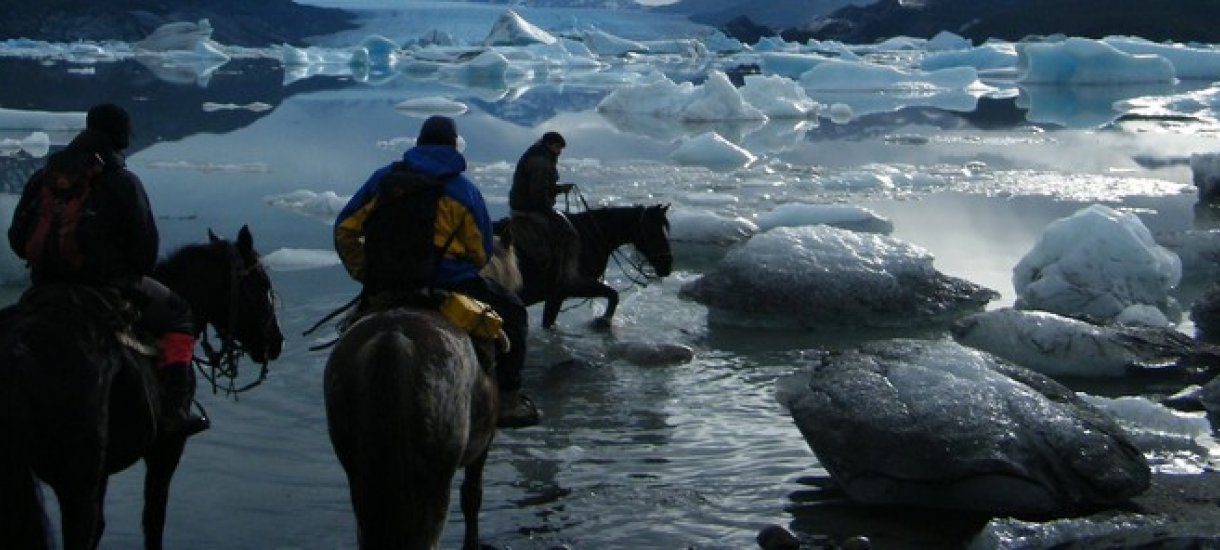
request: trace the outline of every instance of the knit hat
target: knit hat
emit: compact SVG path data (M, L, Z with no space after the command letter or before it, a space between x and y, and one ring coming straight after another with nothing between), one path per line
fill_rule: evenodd
M107 103L93 106L87 113L86 120L86 128L96 130L106 135L110 138L115 149L123 150L128 147L132 131L131 119L127 111L118 105Z
M428 118L422 126L416 141L416 145L447 145L456 148L458 135L455 123L453 119L445 116L435 115Z
M557 145L562 148L566 146L566 140L557 132L551 131L544 134L541 139L542 143L549 145Z

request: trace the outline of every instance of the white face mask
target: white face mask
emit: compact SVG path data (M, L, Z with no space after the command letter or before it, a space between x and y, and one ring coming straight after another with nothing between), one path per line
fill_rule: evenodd
M466 142L461 135L457 136L455 148L459 153L464 152L466 146Z

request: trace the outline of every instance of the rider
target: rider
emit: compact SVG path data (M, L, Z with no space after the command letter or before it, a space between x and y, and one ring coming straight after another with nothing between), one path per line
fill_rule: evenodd
M118 105L106 103L93 106L86 114L86 127L63 150L49 156L44 167L31 176L24 188L7 235L12 250L29 264L32 287L64 283L114 289L140 310L138 326L159 335L162 350L154 372L161 388L161 430L192 435L209 427L208 419L193 415L190 409L195 383L191 362L196 336L189 305L172 291L150 276L157 259L160 238L142 181L126 167L123 151L128 147L132 130L129 113ZM51 204L61 205L60 199L51 199L50 173L88 163L98 167L88 181L88 191L74 230L80 258L64 258L75 253L73 248L65 253L59 236L46 229Z
M467 167L465 158L458 149L458 134L453 118L433 115L425 121L414 146L403 154L402 160L408 169L442 179L446 182L442 196L437 205L434 240L439 245L444 242L445 256L437 265L435 287L463 294L490 305L503 319L503 329L511 343L508 352L499 354L496 359L496 372L500 393L499 426L504 427L522 427L538 424L542 418L530 399L521 394L521 374L525 358L528 316L525 307L515 295L483 279L478 273L492 255L492 231L490 218L482 193L463 173ZM382 178L394 168L392 163L375 171L353 196L339 214L334 226L335 247L345 267L354 279L363 281L363 262L366 254L363 248L364 223L375 205Z
M565 216L554 209L558 194L569 192L575 185L570 183L559 184L558 159L567 142L559 132L548 131L521 156L516 166L509 195L509 204L514 224L514 240L526 253L544 265L558 266L553 270L555 287L574 279L579 251L576 230Z

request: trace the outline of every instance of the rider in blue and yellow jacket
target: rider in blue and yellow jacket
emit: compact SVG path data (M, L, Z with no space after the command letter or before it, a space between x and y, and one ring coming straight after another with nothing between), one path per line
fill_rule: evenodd
M461 293L490 305L503 318L503 329L511 343L509 351L497 357L496 372L501 395L500 426L517 427L538 424L540 415L529 399L520 394L521 374L525 356L528 319L526 309L517 296L485 281L478 273L492 255L492 226L484 199L478 188L463 174L467 167L465 158L457 148L458 135L454 121L450 117L432 116L423 123L415 146L403 153L402 161L409 170L435 177L445 182L442 196L438 202L433 240L435 245L446 252L436 267L434 287ZM375 171L357 191L338 215L334 228L335 247L345 268L355 280L364 281L364 225L376 204L382 179L394 168L392 163Z

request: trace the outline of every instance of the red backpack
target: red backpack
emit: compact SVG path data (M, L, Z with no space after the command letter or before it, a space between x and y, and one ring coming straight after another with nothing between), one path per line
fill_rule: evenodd
M62 162L50 163L43 171L40 188L32 206L33 215L32 230L24 249L26 259L33 265L38 265L48 260L47 254L53 255L68 268L75 271L82 267L84 260L77 231L84 207L92 190L94 181L106 165L99 155L95 154L81 162Z

